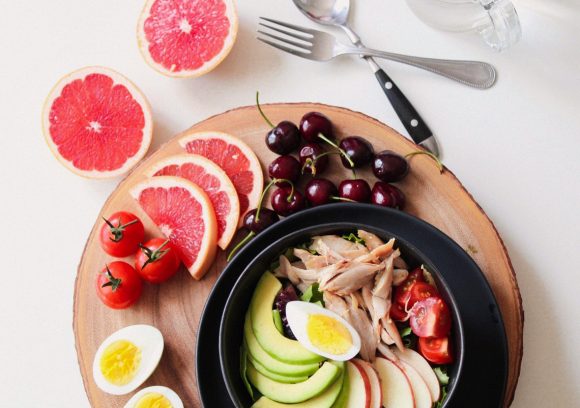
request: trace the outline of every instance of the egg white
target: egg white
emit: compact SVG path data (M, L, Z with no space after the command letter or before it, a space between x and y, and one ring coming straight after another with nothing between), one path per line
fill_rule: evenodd
M93 363L93 376L96 384L100 389L109 394L116 395L123 395L132 392L142 384L153 372L157 366L161 358L164 347L164 341L161 332L155 327L148 325L132 325L121 329L113 333L102 342L97 351ZM121 386L115 385L107 381L103 375L100 368L100 363L104 350L112 343L119 340L125 340L134 344L141 350L141 362L133 379L127 384Z
M162 386L152 386L143 389L136 393L126 404L123 408L132 408L136 405L140 398L149 393L157 393L162 395L166 397L170 402L173 408L184 408L183 403L178 394L169 388Z
M344 318L328 309L312 303L300 301L291 301L286 306L286 316L290 327L297 340L307 349L317 354L330 359L338 361L346 361L351 359L359 353L361 345L360 337L358 333ZM314 314L321 314L337 320L350 332L352 340L352 345L346 353L336 355L328 353L318 348L312 344L307 334L307 328L308 317Z

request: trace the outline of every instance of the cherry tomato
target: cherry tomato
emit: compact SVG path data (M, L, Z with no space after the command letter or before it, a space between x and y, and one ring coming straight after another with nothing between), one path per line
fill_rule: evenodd
M419 338L418 343L418 351L430 362L436 364L447 364L453 362L453 356L451 352L451 345L448 337L443 337L439 338Z
M144 280L153 283L160 283L165 281L172 277L178 270L180 266L180 259L176 249L166 238L155 238L148 241L144 244L140 246L141 250L137 253L135 261L135 268Z
M405 307L410 299L410 290L412 286L415 282L425 282L423 270L419 267L411 271L405 281L400 285L396 287L394 294L394 303L397 303L402 306ZM410 308L410 306L407 307Z
M101 228L100 233L100 240L101 246L107 254L117 257L125 257L136 253L139 248L139 244L144 240L144 227L140 219L134 214L127 212L118 212L111 215L108 219L104 218L104 223Z
M405 310L404 306L397 303L393 303L391 306L390 311L389 313L391 318L396 321L403 321L405 320L407 316L407 312Z
M451 328L451 317L449 308L443 300L439 297L431 297L417 302L410 311L410 325L413 332L420 337L444 337L448 335Z
M406 308L410 309L414 306L416 302L426 299L430 297L439 297L439 293L435 287L425 282L415 281L411 286L409 290L409 301Z
M106 265L101 272L97 274L96 285L97 294L103 303L109 307L115 309L123 309L128 307L135 303L141 295L142 289L142 281L140 276L134 268L126 262L120 261L116 261Z

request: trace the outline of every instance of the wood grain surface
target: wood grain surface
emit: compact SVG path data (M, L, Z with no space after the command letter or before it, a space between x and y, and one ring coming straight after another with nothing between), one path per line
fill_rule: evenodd
M148 236L161 235L128 193L129 189L144 178L144 171L159 159L183 152L177 140L187 133L197 131L222 131L237 136L253 148L265 168L276 156L265 147L264 138L268 128L254 107L242 107L207 119L175 137L143 161L127 178L123 180L105 203L89 237L78 270L75 288L73 325L80 369L87 394L93 407L112 408L122 407L132 395L120 396L108 395L98 389L93 379L92 368L94 355L101 342L113 332L127 325L141 323L154 325L160 329L165 339L165 350L160 365L144 386L163 385L170 387L180 395L186 407L200 407L195 370L195 351L197 330L204 304L215 281L225 264L224 252L220 251L211 269L204 279L196 283L184 269L168 282L159 286L147 285L139 302L129 309L120 311L107 308L98 300L95 290L95 275L111 258L100 249L98 235L102 216L107 216L118 210L127 210L136 213L144 221ZM441 175L431 159L425 156L415 156L410 159L412 170L399 186L407 196L406 211L436 226L466 249L484 272L498 300L505 324L509 345L509 375L506 399L506 407L512 402L520 370L523 347L523 309L515 274L505 247L494 225L474 199L448 169ZM334 123L339 137L350 135L365 136L377 150L390 149L402 154L416 150L416 146L389 127L365 115L341 108L317 104L266 104L263 109L274 123L287 119L297 123L305 112L316 110L325 113ZM335 157L325 175L336 181L346 177L346 171ZM374 176L367 170L358 173L372 181Z

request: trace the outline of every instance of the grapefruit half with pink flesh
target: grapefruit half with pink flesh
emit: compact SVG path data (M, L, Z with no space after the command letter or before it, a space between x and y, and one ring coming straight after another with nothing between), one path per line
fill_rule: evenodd
M214 260L217 248L217 223L214 211L208 196L201 188L190 181L179 177L163 176L150 178L132 188L130 193L150 219L155 223L162 232L180 252L180 258L194 279L200 280L205 274Z
M216 215L218 232L217 239L218 246L225 250L236 232L240 213L238 197L234 186L228 176L218 165L202 156L193 154L183 154L168 157L156 163L146 172L150 176L175 176L184 178L194 183L203 189L210 199Z
M79 175L91 178L104 178L115 177L125 173L132 168L144 157L151 143L153 124L150 106L146 99L139 89L124 76L108 68L100 67L86 67L68 74L57 83L48 96L44 106L42 116L43 132L47 143L55 157L68 169Z
M238 28L238 18L233 0L148 0L140 16L137 32L139 47L144 58L149 65L163 74L174 77L196 77L204 74L215 68L230 52L236 39Z
M197 154L205 157L212 161L222 168L231 180L237 191L240 204L240 224L243 220L243 217L247 211L257 207L263 188L263 172L259 161L252 149L239 139L229 134L218 132L198 132L185 135L179 141L181 146L189 153Z

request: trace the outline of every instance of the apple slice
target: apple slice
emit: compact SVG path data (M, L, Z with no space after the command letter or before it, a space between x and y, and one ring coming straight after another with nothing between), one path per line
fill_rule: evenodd
M432 408L433 402L428 386L418 372L411 366L403 360L399 360L397 364L403 369L411 385L413 392L415 400L415 408Z
M377 374L375 370L371 364L366 361L357 358L352 360L351 360L360 370L361 366L367 376L369 380L370 384L371 395L370 408L382 408L382 392L379 379Z
M364 369L351 361L347 361L346 366L350 390L348 399L344 408L370 408L371 396L371 387L370 382Z
M438 401L440 397L440 387L439 382L432 368L425 358L415 351L407 348L403 353L399 349L393 350L397 357L415 369L423 379L429 389L431 397L433 401Z
M380 380L383 400L381 404L385 407L408 408L415 408L415 403L413 391L410 382L402 368L393 362L387 359L381 357L377 357L374 364Z

